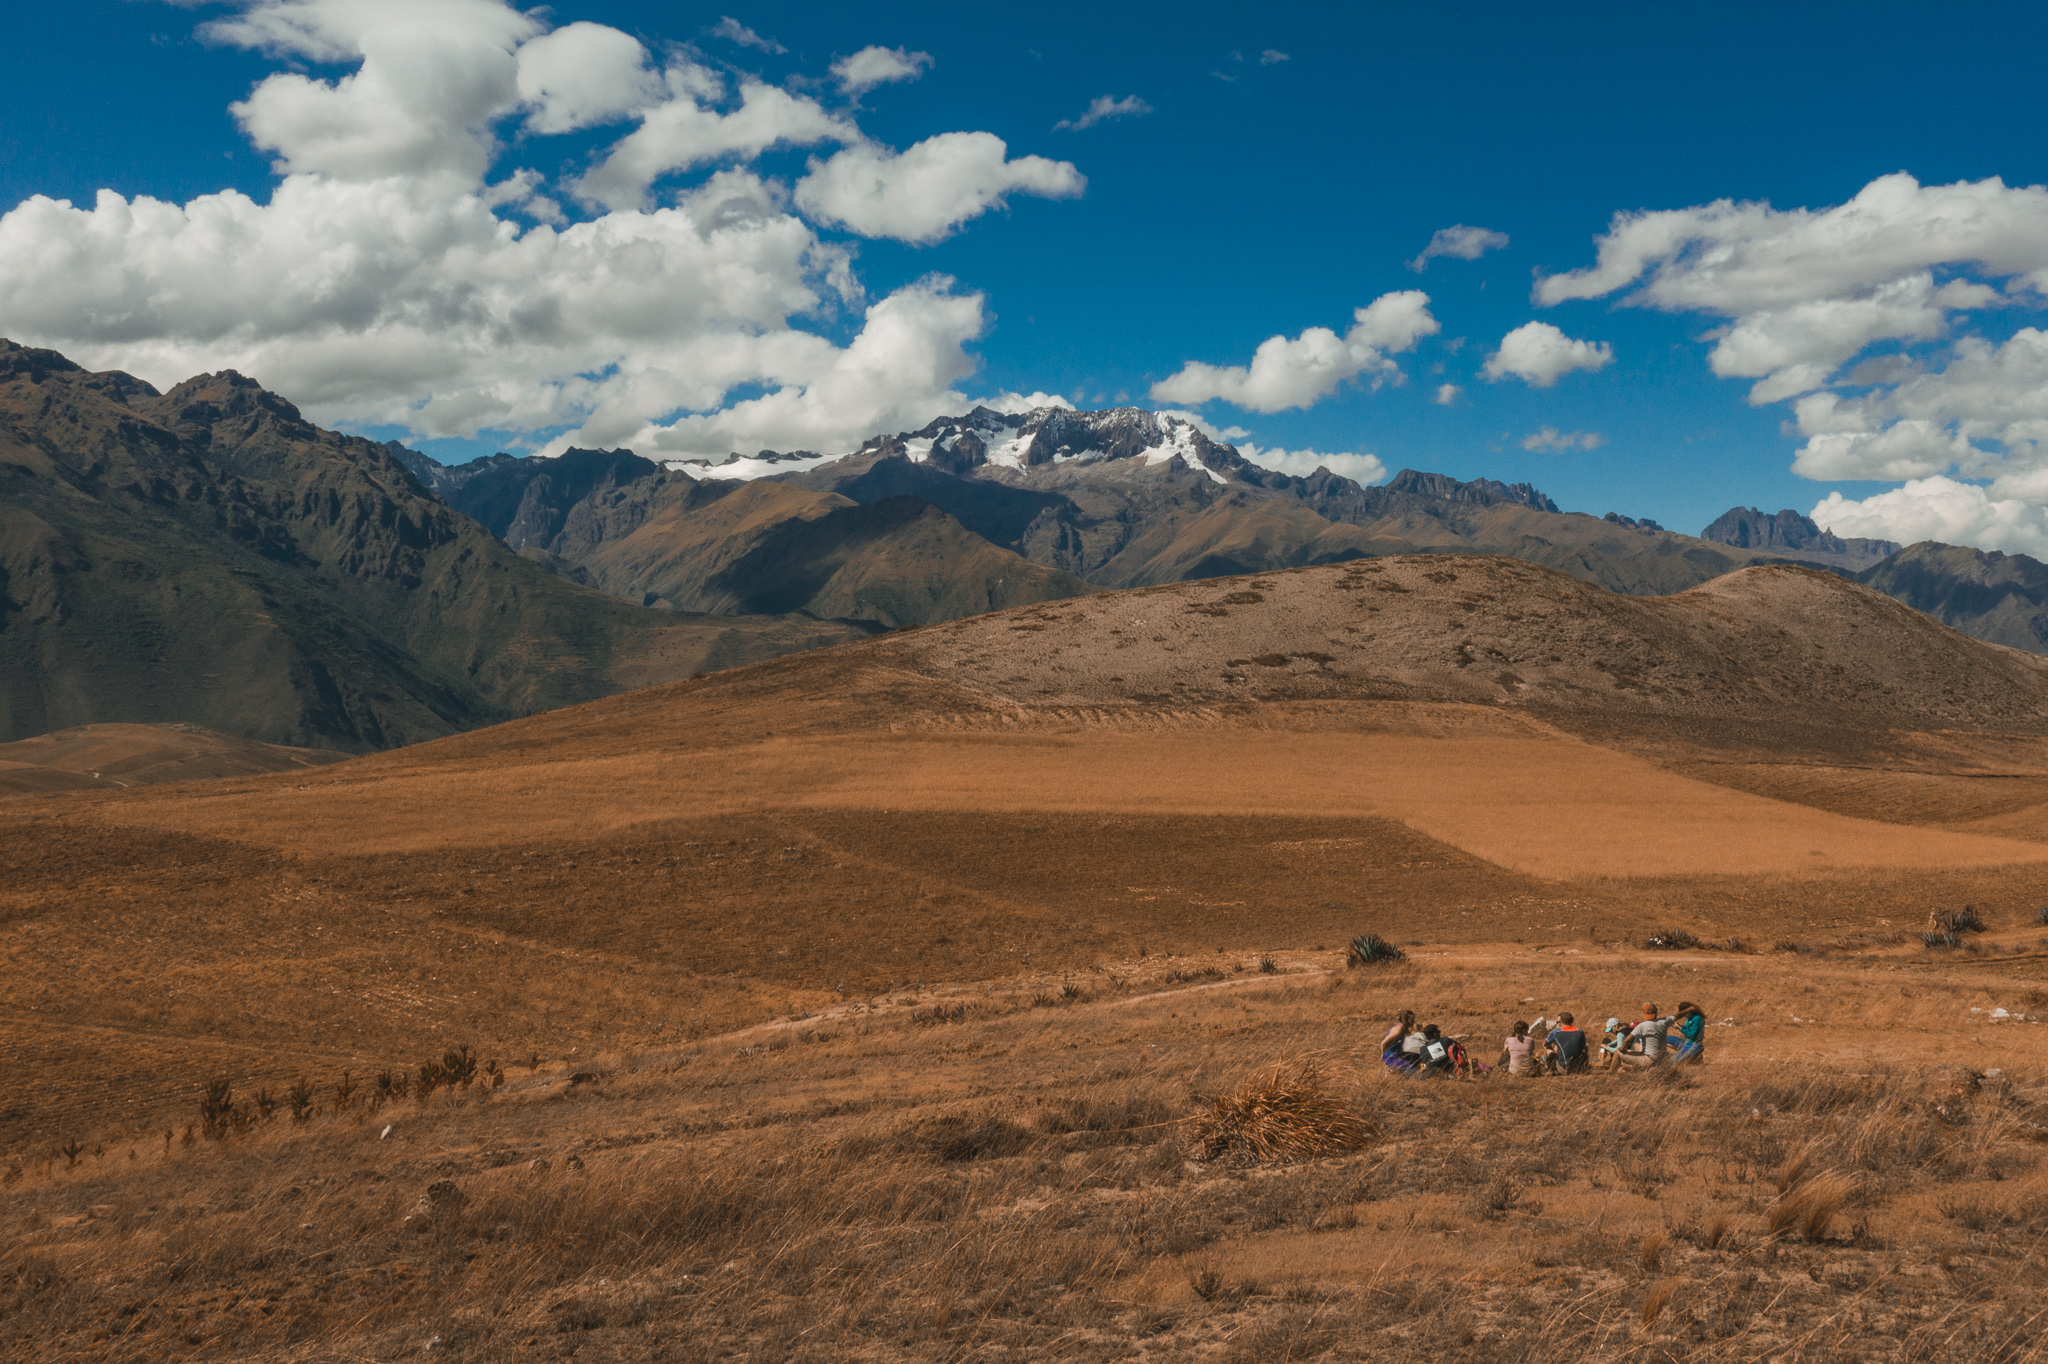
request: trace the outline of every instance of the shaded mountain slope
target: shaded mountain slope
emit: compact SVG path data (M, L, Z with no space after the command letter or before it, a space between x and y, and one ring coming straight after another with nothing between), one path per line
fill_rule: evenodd
M16 738L94 721L187 721L268 742L359 751L406 743L667 678L862 634L862 628L804 620L743 623L644 611L568 583L523 560L480 526L428 495L382 445L314 428L287 403L238 374L203 375L162 394L123 373L89 374L57 354L0 343L0 737Z
M2048 654L2048 565L2028 556L1923 541L1907 547L1858 575L1858 580L1976 638L2035 653Z
M319 767L344 759L340 753L257 743L191 724L106 724L87 725L0 745L0 796L80 789L102 789L245 776Z
M864 505L845 501L814 516L786 518L763 531L744 552L722 566L684 603L695 609L741 613L768 613L798 610L847 619L872 620L891 627L949 620L1022 604L1062 599L1098 590L1077 577L1030 563L972 533L947 513L918 498L904 496Z
M928 501L914 497L870 498L868 505L840 495L771 480L696 480L682 472L666 472L628 452L569 451L558 459L496 457L468 476L407 450L407 461L454 506L502 533L511 545L567 577L637 604L737 616L791 612L872 622L886 628L926 623L1096 590L1089 583L998 548Z
M681 473L664 473L634 484L598 492L575 507L549 550L565 573L624 599L685 609L702 609L708 585L753 551L771 531L810 522L850 503L841 498L771 482L698 482Z
M515 550L551 549L572 509L594 494L662 474L661 466L625 450L604 451L573 448L554 458L521 458L501 453L463 465L446 466L392 442L385 446L435 494L497 535Z

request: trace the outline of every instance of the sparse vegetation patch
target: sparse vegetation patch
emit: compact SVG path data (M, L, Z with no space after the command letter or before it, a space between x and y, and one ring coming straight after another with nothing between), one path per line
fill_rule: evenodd
M1346 965L1352 968L1405 961L1406 953L1400 948L1377 933L1360 933L1352 938L1347 946Z
M1232 1160L1266 1163L1298 1162L1355 1150L1369 1142L1375 1129L1356 1107L1329 1088L1317 1058L1281 1064L1249 1080L1232 1093L1213 1098L1190 1125L1190 1141L1198 1159L1207 1161Z

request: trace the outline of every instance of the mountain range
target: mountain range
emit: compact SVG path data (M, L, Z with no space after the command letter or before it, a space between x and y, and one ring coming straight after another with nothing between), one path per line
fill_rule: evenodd
M1751 563L1795 561L1861 569L1873 555L1824 544L1759 548L1674 534L1646 521L1566 513L1536 488L1404 469L1383 487L1368 487L1323 469L1303 478L1263 468L1182 417L1139 410L997 412L984 407L904 435L876 437L846 456L772 453L663 467L623 451L570 450L555 460L504 456L450 468L399 446L393 452L453 506L562 573L632 600L695 610L804 609L823 616L861 611L834 582L851 561L894 562L919 581L898 591L933 608L868 615L889 625L923 624L965 613L922 580L976 547L975 576L1004 584L976 599L980 611L1105 588L1129 588L1404 553L1489 552L1530 560L1625 594L1674 593ZM907 498L929 510L913 519L907 506L881 514ZM759 599L748 588L772 579L779 590ZM803 583L818 584L816 597L796 595ZM774 529L802 522L801 536Z
M774 609L869 617L894 627L974 613L933 587L934 563L967 564L961 545L975 544L974 580L1003 587L971 593L965 605L984 611L1101 588L1125 588L1404 553L1480 552L1522 558L1626 595L1669 595L1751 564L1802 563L1853 576L1977 638L2048 654L2048 567L2028 558L1951 546L1836 537L1797 511L1733 507L1695 538L1622 513L1570 514L1534 487L1406 469L1374 488L1321 469L1303 478L1260 467L1184 418L1134 409L1001 413L985 407L895 436L878 436L844 456L774 452L665 466L622 452L572 450L555 460L502 456L452 468L393 445L426 485L560 573L634 601L707 611ZM880 508L908 497L943 512L944 545L908 547ZM880 601L843 592L808 556L829 554L835 574L862 560L866 578L910 576ZM878 509L867 522L850 515L850 503ZM1065 577L1030 577L1033 566Z
M1535 563L1621 595L1669 596L1750 566L1797 562L1855 578L1981 639L2048 654L2048 567L2024 556L1833 537L1796 512L1734 508L1696 538L1627 515L1567 513L1535 487L1410 470L1370 487L1321 469L1303 478L1261 467L1182 416L1131 409L1005 413L983 407L835 455L765 451L720 463L661 464L626 450L573 450L554 458L502 455L449 467L408 448L318 429L286 401L234 372L196 377L164 394L123 372L88 373L57 353L0 344L0 741L96 722L193 723L262 743L351 752L400 746L627 689L909 627L1102 592L1408 554L1491 554Z

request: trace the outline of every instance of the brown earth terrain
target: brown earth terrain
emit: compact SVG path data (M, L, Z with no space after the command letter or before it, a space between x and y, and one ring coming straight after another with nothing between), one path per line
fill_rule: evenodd
M322 766L343 760L346 754L257 743L189 724L134 724L106 723L75 727L0 746L0 797L72 790L122 787L257 775Z
M1104 594L934 626L624 695L325 768L0 802L0 1050L11 1076L0 1139L12 1156L7 1340L93 1357L393 1358L438 1342L465 1357L721 1358L2040 1359L2048 1186L2042 1034L2048 983L2048 661L1968 639L1851 582L1794 568L1747 569L1670 599L1619 598L1530 564L1430 555ZM1676 1073L1412 1086L1379 1072L1374 1047L1394 1011L1412 1006L1489 1054L1510 1020L1570 1008L1590 1023L1686 997L1714 1019L1708 1066ZM1360 1151L1287 1167L1195 1160L1184 1118L1263 1068L1309 1056L1375 1130ZM510 1077L370 1105L377 1086L463 1045ZM213 1078L226 1076L252 1125L186 1139ZM1402 945L1407 965L1344 970L1343 943L1369 929ZM1928 914L1969 905L1986 930L1924 948ZM307 1119L258 1109L305 1076ZM1646 950L1667 929L1718 950Z

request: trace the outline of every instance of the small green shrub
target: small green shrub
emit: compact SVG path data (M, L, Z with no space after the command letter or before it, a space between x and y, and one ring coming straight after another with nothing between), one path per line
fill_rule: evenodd
M1374 933L1363 933L1354 937L1348 945L1346 955L1347 968L1403 961L1406 954L1391 942Z

